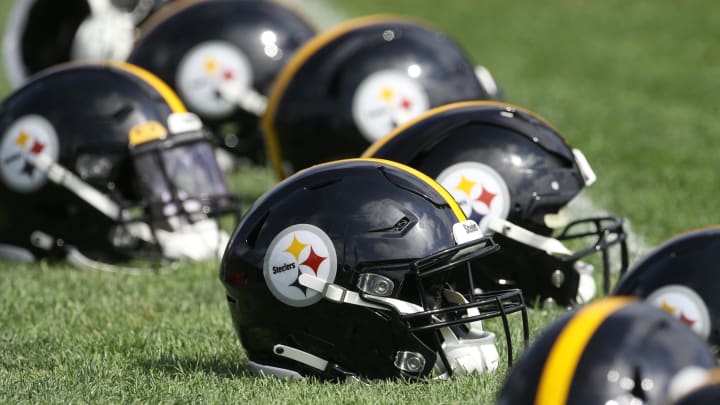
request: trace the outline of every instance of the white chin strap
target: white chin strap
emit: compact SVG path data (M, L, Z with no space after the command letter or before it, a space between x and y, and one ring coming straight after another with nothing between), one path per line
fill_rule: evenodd
M595 281L593 277L593 265L579 261L575 265L575 269L579 274L579 279L578 292L576 300L578 304L582 304L590 302L595 295L597 289Z
M690 366L681 370L670 380L668 388L668 404L674 403L686 395L706 384L711 377L711 374L709 370L695 366Z
M220 228L216 220L209 219L189 224L183 224L177 227L172 231L167 231L159 229L155 231L158 243L161 246L163 254L167 257L173 259L185 259L195 261L200 261L210 259L221 258L229 240L229 235Z
M88 0L91 12L89 16L83 21L76 32L72 45L71 56L73 60L125 60L129 55L133 47L135 26L133 21L132 14L119 10L113 6L109 0Z
M488 69L481 65L476 65L474 69L475 75L478 80L482 86L490 96L494 98L498 97L499 93L499 88L494 78Z
M438 329L443 337L442 350L448 361L454 374L462 374L476 372L485 372L494 370L498 367L499 357L495 343L495 335L490 332L484 331L480 320L464 325L470 329L465 337L459 338L449 326ZM386 306L367 301L356 292L348 290L336 284L330 283L311 275L303 273L299 277L299 283L304 286L323 295L324 298L334 302L356 305L376 309L387 310ZM367 299L383 303L392 307L401 314L410 314L424 311L423 307L406 301L385 297L365 295ZM445 298L450 302L459 305L469 303L460 293L444 289ZM434 366L442 379L449 374L440 361ZM480 315L478 308L470 308L466 311L468 317Z
M265 113L267 106L267 97L251 88L251 87L244 88L230 83L223 83L219 85L219 90L222 97L229 102L234 104L243 110L260 117Z
M574 253L569 249L559 240L534 233L497 216L487 215L480 221L479 225L484 234L490 234L490 232L500 234L516 241L543 251L550 255L569 256Z
M461 338L456 335L450 327L440 328L443 339L442 349L450 365L452 374L467 374L475 372L482 373L497 369L499 362L499 356L495 342L495 335L483 329L481 321L475 321L464 325L470 329L465 336ZM448 302L460 305L468 303L464 296L457 292L445 289L443 293ZM435 371L439 373L441 378L445 378L448 374L442 361L438 361L435 366ZM470 308L466 311L468 317L481 315L477 308Z
M144 241L152 243L156 240L162 249L164 255L171 259L185 259L197 261L221 257L229 240L228 234L219 228L219 224L213 219L208 219L192 223L183 223L179 217L169 219L174 230L168 231L157 229L154 238L149 225L145 223L135 222L128 224L127 228L130 234ZM35 156L29 155L25 156L54 183L69 190L88 203L100 212L113 220L126 219L129 215L113 200L82 180L73 173L55 162L46 153Z
M534 233L497 216L487 215L479 222L480 229L486 234L497 233L521 243L543 251L549 255L558 256L569 256L574 253L569 249L559 240ZM591 265L578 261L575 266L575 270L579 273L580 278L579 283L578 294L576 298L579 303L589 302L594 296L596 292L596 285L592 275L593 269Z

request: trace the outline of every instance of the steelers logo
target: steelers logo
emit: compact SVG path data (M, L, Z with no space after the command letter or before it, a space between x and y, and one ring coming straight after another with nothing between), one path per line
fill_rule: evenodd
M253 76L251 64L243 52L233 45L223 41L209 41L195 45L180 61L176 79L178 91L191 110L205 117L214 118L225 118L235 110L235 104L222 97L221 86L231 86L237 89L247 89L252 86Z
M33 157L43 154L50 156L54 162L58 157L58 140L56 132L51 123L39 115L27 115L14 122L2 135L2 140L0 144L0 178L10 189L22 193L28 193L38 190L47 180L47 175L33 165Z
M681 285L667 285L655 291L646 298L647 302L666 311L691 329L706 340L709 336L711 326L709 312L703 300L696 292L689 288Z
M322 299L321 294L304 286L299 283L299 276L304 273L318 278L329 283L334 282L336 273L337 259L333 243L324 231L315 226L307 224L298 224L289 227L280 232L271 242L265 257L263 271L265 280L272 294L279 300L288 305L296 307L304 307L315 303Z
M460 206L468 218L479 222L484 216L490 214L502 218L507 218L510 207L510 195L508 187L499 173L489 166L478 162L461 162L448 167L437 176L437 182L447 189Z
M360 131L367 140L372 143L386 135L399 125L419 115L428 110L429 104L428 96L422 86L406 72L398 70L382 70L374 73L363 80L358 87L353 97L352 104L352 110L353 118Z

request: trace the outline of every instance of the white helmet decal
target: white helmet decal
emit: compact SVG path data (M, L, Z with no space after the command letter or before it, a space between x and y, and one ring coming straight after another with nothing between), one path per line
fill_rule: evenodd
M229 115L235 110L236 105L222 96L221 86L232 86L242 91L252 87L253 79L252 67L248 58L242 51L232 44L224 41L208 41L196 45L185 54L179 64L176 80L178 91L188 105L190 109L203 116L214 118L221 118Z
M296 307L304 307L315 303L321 300L323 295L300 284L299 279L300 275L304 273L309 274L328 283L333 283L336 275L337 257L333 243L324 231L315 226L307 224L297 224L284 229L271 242L265 256L263 270L265 280L272 294L279 300L288 305Z
M510 194L507 185L499 173L489 166L481 163L468 161L454 164L443 170L437 177L437 182L447 189L463 210L467 217L478 221L484 216L490 214L504 219L508 216L510 208Z
M47 175L33 165L31 157L41 154L47 155L55 162L58 157L58 139L57 134L51 123L43 117L38 115L26 115L15 121L2 135L2 141L0 145L0 179L12 190L23 193L28 193L38 190L47 181Z
M357 88L352 101L352 115L357 126L366 139L372 143L390 132L397 126L427 111L430 106L427 94L418 81L413 78L411 74L420 74L418 65L412 65L407 73L399 70L382 70L375 72L364 79Z
M709 338L711 323L708 309L702 298L693 290L684 286L675 284L662 287L655 291L646 298L646 301L657 307L662 309L670 314L705 339Z

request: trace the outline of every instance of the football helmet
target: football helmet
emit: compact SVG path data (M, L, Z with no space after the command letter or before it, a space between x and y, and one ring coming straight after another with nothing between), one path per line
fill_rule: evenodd
M205 1L178 2L158 13L145 24L128 61L150 70L175 89L190 110L198 114L220 139L220 144L238 156L248 158L257 163L264 162L266 154L259 126L259 116L263 114L270 86L280 70L300 46L314 36L315 30L301 17L286 7L272 1L215 0Z
M596 177L581 151L572 148L553 126L538 115L513 105L491 101L471 101L439 107L401 126L366 150L363 156L389 159L409 165L435 179L453 195L469 218L477 221L485 232L491 232L502 250L477 264L476 283L485 289L505 288L509 285L522 289L527 303L544 303L550 299L563 306L589 301L594 295L596 288L591 265L580 259L599 251L602 256L606 294L609 288L611 261L609 248L619 245L621 271L627 267L627 251L621 217L594 217L570 222L553 237L553 231L563 225L563 216L559 213L584 187L593 183ZM564 242L581 239L586 245L573 252Z
M548 327L523 354L508 375L498 397L498 405L603 404L665 404L673 377L690 367L709 369L715 365L715 360L703 341L663 311L629 297L611 297L593 302L574 313L566 314Z
M281 71L270 95L263 125L269 156L279 178L283 178L290 172L315 164L340 158L356 157L374 141L388 133L396 126L434 107L455 101L491 98L488 90L482 85L465 53L457 44L445 35L418 21L394 16L370 16L345 22L317 36L305 44Z
M633 265L627 273L618 282L613 292L616 295L631 295L640 297L672 314L707 341L716 356L720 355L720 297L718 293L720 285L714 271L714 266L720 259L720 226L714 226L684 233L671 239L660 246Z
M475 222L466 219L456 202L435 182L409 167L393 162L371 159L350 159L313 166L281 182L256 201L235 230L221 263L220 278L225 287L234 325L254 372L297 378L313 376L323 379L338 379L349 376L367 379L402 377L413 379L495 369L500 361L494 335L480 321L496 317L502 320L510 363L513 350L507 314L521 312L524 338L528 339L527 318L521 292L513 289L475 295L467 262L498 250L491 238L481 235Z
M124 63L111 64L68 64L44 70L8 97L0 106L0 257L28 260L39 258L67 259L77 265L105 269L112 264L133 258L200 259L219 257L229 237L219 227L215 217L224 214L239 214L239 199L229 192L212 150L210 136L195 115L187 112L179 98L159 79L143 69Z
M123 60L129 54L133 44L136 26L141 23L152 13L173 0L16 0L7 20L3 44L4 60L7 76L13 87L18 87L31 75L45 68L71 60L97 60L104 59Z

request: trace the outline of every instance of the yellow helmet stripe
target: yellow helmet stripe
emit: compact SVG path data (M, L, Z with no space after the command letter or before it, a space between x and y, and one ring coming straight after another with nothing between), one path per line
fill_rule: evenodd
M134 75L139 77L146 82L159 93L170 107L172 111L177 113L182 112L188 112L180 97L167 84L154 74L147 70L136 65L124 62L112 61L108 61L104 64L111 66L127 71Z
M266 111L262 120L263 135L270 159L278 177L281 180L287 177L282 164L282 156L277 133L274 128L273 121L276 115L278 104L290 81L303 64L323 46L346 33L357 28L386 21L408 21L419 22L408 18L389 15L373 15L349 20L315 36L299 49L286 64L278 75L270 91Z
M413 168L403 164L389 160L373 158L352 158L350 159L344 159L335 161L330 163L349 161L366 161L382 163L391 166L398 168L411 174L417 177L430 186L443 198L456 216L459 222L467 221L467 218L458 204L448 191L433 179L421 172Z
M514 110L521 111L536 118L552 129L559 133L555 127L547 120L535 113L524 108L511 104L502 102L487 100L476 100L474 101L468 101L456 102L440 106L429 110L417 116L398 126L392 131L372 144L368 148L362 155L362 157L371 157L389 141L408 128L425 119L447 111L465 107L480 106L495 106L508 108Z
M535 401L535 405L562 405L566 404L575 371L578 365L581 356L589 341L601 324L613 313L635 300L629 297L613 297L597 301L580 310L566 325L555 342L546 361L539 383Z

